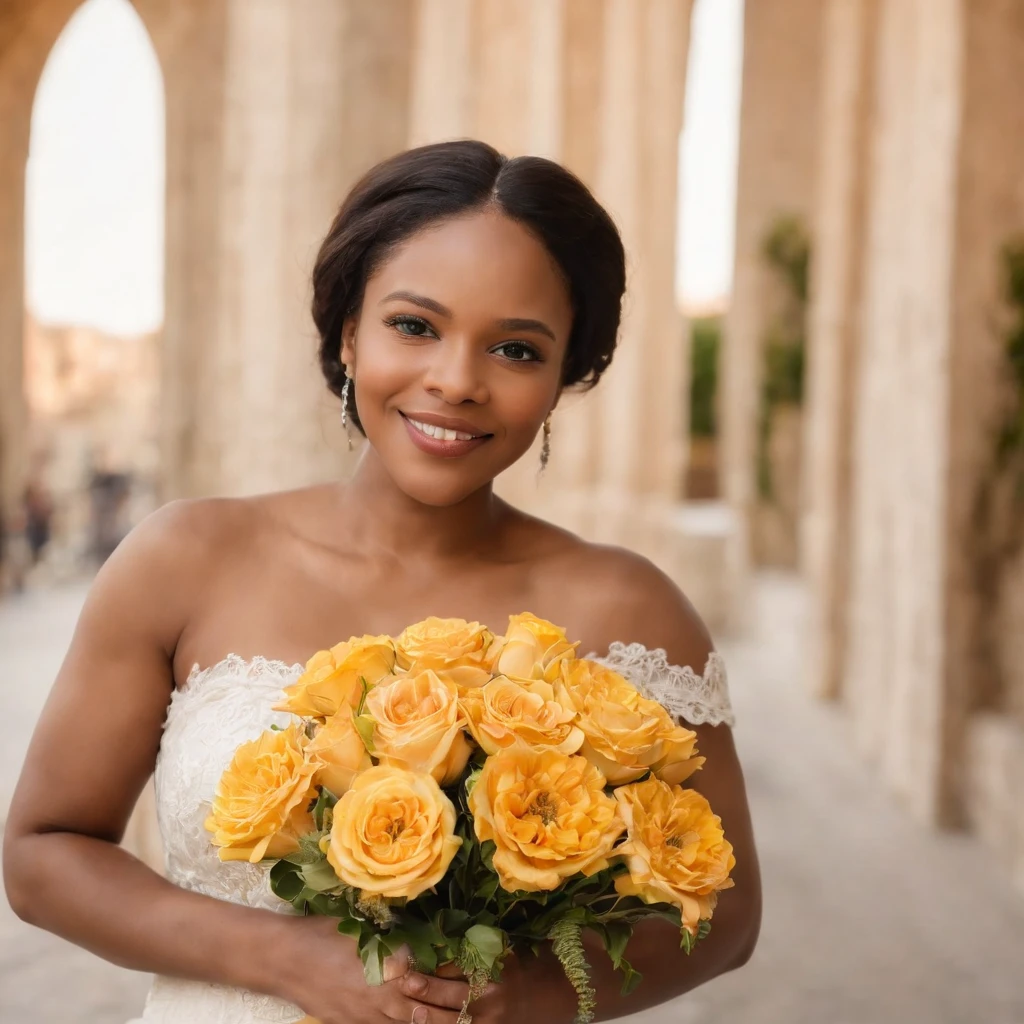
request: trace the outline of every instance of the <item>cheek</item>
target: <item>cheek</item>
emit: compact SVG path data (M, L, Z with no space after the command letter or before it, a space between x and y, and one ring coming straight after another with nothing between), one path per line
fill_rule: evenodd
M557 395L558 375L546 367L527 372L514 372L498 367L493 374L494 383L490 390L491 402L497 417L511 430L535 430L551 409Z

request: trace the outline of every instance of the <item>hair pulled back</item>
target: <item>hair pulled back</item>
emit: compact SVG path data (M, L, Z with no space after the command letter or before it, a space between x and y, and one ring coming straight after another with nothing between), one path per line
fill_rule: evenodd
M330 391L341 397L346 376L340 353L344 319L358 314L367 281L401 242L430 224L493 205L532 232L545 247L567 280L574 317L562 374L563 386L593 387L611 362L617 339L625 281L625 259L622 243L612 219L577 177L557 163L538 157L508 158L483 142L468 140L429 145L406 151L376 165L356 184L343 203L319 251L313 274L313 318L320 336L319 358ZM354 402L349 398L349 417L358 425Z

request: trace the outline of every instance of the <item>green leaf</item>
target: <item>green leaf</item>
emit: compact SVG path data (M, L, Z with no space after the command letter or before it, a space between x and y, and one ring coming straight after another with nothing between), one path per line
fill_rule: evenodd
M620 993L623 997L629 995L640 983L643 977L642 973L634 969L629 962L624 959L620 961L620 968L624 974L624 978Z
M433 973L437 966L437 955L433 941L435 937L433 930L429 922L411 922L392 930L388 937L400 940L398 944L406 943L409 947L416 962L416 969L424 973Z
M681 938L680 947L689 955L692 951L694 947L695 941L692 935L687 930L683 929L681 932Z
M361 937L365 924L354 918L346 917L339 921L338 926L338 930L340 934L348 936L354 939L358 942Z
M383 985L384 977L383 967L388 951L381 936L373 933L359 951L364 967L364 975L368 985L375 986Z
M621 922L609 922L603 926L599 933L604 941L605 948L615 968L619 968L622 961L629 941L632 935L633 929L631 925Z
M474 924L465 933L466 940L472 944L479 954L483 964L489 968L493 966L494 962L503 954L505 946L505 934L501 929L481 924Z
M362 690L359 702L355 713L355 717L358 717L362 715L364 710L366 698L370 688L368 682L365 677L359 676Z
M374 741L375 721L371 716L361 715L354 718L354 725L368 753L374 753Z
M300 873L305 886L317 893L322 893L338 889L342 885L329 861L325 859L315 863L303 865L300 869Z
M270 870L270 883L272 891L283 900L291 902L297 897L305 886L298 868L287 861L283 860L278 862Z
M699 922L697 940L702 940L706 938L710 932L712 927L710 919L704 919Z
M465 793L467 800L470 795L478 780L482 770L482 768L476 768L467 775L465 781Z

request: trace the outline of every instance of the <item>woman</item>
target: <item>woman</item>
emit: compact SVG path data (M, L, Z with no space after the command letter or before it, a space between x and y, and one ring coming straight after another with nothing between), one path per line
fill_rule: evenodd
M706 630L680 591L650 563L625 551L593 545L511 507L493 494L493 479L526 452L567 388L593 386L608 366L617 340L625 260L614 224L581 183L561 167L536 157L508 160L481 142L458 142L413 149L374 168L349 194L321 249L312 280L322 368L350 426L369 441L351 481L250 498L172 503L149 518L117 550L97 578L28 755L6 830L4 879L18 915L126 967L159 974L143 1020L167 1024L288 1022L309 1014L325 1024L376 1024L388 1020L454 1024L468 990L463 979L426 977L395 959L386 985L368 988L351 941L338 935L332 920L289 916L268 889L261 865L219 863L202 823L214 786L237 745L269 726L272 698L299 674L303 658L350 635L391 633L432 614L499 624L526 608L565 627L585 651L606 652L616 640L644 646L614 647L609 663L650 680L691 713L707 763L697 784L720 814L736 853L735 888L722 895L711 936L687 959L670 923L649 920L636 929L629 956L645 981L626 999L605 955L593 955L599 1018L615 1017L664 1001L746 961L756 940L760 911L758 875L742 778L728 726L728 697ZM475 1024L571 1022L577 1001L553 956L515 960L472 1009ZM133 806L154 765L169 880L160 878L117 846Z

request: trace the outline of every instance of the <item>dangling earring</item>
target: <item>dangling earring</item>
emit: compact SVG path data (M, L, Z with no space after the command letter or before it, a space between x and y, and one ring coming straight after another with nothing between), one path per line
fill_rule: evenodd
M342 410L342 414L341 421L347 437L347 444L349 452L353 450L353 444L349 427L348 416L348 408L351 390L352 378L346 375L341 394Z
M543 424L543 440L540 458L540 472L543 473L547 466L550 456L551 418L552 413L549 413Z

